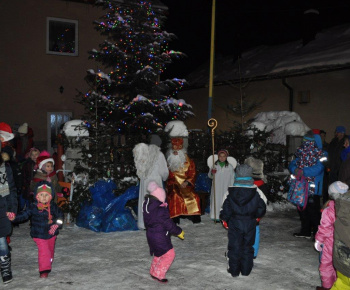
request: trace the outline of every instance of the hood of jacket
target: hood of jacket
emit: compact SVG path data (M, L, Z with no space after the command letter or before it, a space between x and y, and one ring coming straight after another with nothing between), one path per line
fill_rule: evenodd
M160 201L155 197L149 194L148 193L145 197L145 198L143 206L143 211L147 213L151 212L152 211L156 208L163 204L161 201Z
M245 205L252 200L255 195L257 191L256 186L251 186L253 187L229 187L229 193L233 201L240 206L244 206Z
M320 149L324 148L323 147L322 141L320 135L316 134L314 134L315 142L316 146Z

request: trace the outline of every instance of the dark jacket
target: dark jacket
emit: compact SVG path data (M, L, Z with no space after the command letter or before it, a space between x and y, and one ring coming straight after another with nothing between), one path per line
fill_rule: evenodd
M19 162L23 162L25 160L25 156L30 150L33 147L34 143L33 139L34 135L32 128L28 127L28 132L26 135L22 136L17 136L16 141L16 157Z
M163 203L156 198L150 195L146 195L145 200L143 204L143 210L144 224L146 228L146 233L147 239L150 249L150 254L159 257L163 255L171 249L173 248L171 241L171 235L178 235L183 231L180 227L176 225L170 217L169 210L167 206L161 206Z
M6 212L12 212L16 214L17 212L17 192L14 181L11 168L9 164L5 163L5 168L7 177L7 181L9 185L9 189L10 193L4 197L0 195L0 237L5 237L11 233L12 228L11 223L6 214ZM0 156L0 166L3 162Z
M341 165L340 167L338 180L342 182L347 184L350 188L350 152L348 152L345 160L343 160ZM347 151L349 150L347 149L343 149Z
M22 185L22 179L21 164L18 163L14 157L14 152L13 148L9 145L8 145L1 149L1 151L2 159L6 162L11 166L12 174L14 180L18 195L20 194Z
M52 217L52 222L53 223L49 224L49 214L47 210L38 210L38 203L36 197L36 189L34 196L34 202L30 204L29 208L26 208L25 210L18 214L14 222L21 222L25 221L29 219L31 220L31 230L30 234L32 238L49 239L58 234L58 228L55 232L53 236L49 234L50 227L57 223L57 219L63 221L64 216L61 210L54 201L54 191L52 188L52 198L50 202L50 210ZM37 187L38 186L45 184L52 186L49 182L43 181L38 183Z
M243 275L249 275L252 269L254 252L253 247L255 241L256 229L256 218L260 218L266 213L266 205L263 199L260 197L256 187L251 186L245 187L236 185L228 188L229 194L225 200L220 214L220 218L228 223L228 250L227 255L229 263L228 272L234 276L238 276L240 272Z
M341 157L341 153L344 148L344 143L346 136L345 136L340 140L336 137L333 138L328 147L328 165L330 169L330 172L335 178L338 177L340 167L342 162ZM337 180L338 179L334 180L330 180L330 184L331 183Z
M22 169L22 179L23 177L22 184L22 188L21 193L23 198L28 200L32 200L33 198L33 194L30 193L32 192L30 188L31 182L34 177L35 173L34 166L35 168L35 163L29 156L23 164Z
M245 228L251 226L255 228L255 222L256 218L261 218L266 212L266 205L264 201L260 197L255 187L237 187L233 186L228 188L229 193L223 205L222 209L220 213L220 218L225 221L228 222L229 228L238 226L240 228L245 232L246 232Z

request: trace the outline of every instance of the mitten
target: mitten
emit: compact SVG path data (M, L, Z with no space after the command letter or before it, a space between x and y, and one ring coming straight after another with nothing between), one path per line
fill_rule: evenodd
M318 241L316 240L314 244L315 249L319 252L322 251L323 244L322 244Z
M217 170L218 169L213 168L211 169L211 173L212 175L216 174Z
M182 240L184 240L184 234L185 234L183 230L182 231L177 237L181 239Z
M11 212L6 212L6 214L9 220L12 221L15 219L16 215L15 213Z
M225 229L228 229L228 225L226 221L222 220L222 224Z
M50 235L54 235L55 233L55 232L59 226L60 225L55 224L53 225L51 225L50 228L49 233Z

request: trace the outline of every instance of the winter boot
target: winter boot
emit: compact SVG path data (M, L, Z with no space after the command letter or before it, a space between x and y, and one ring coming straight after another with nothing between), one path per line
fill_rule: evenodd
M12 278L11 265L11 254L9 253L8 255L4 256L0 256L1 274L4 284L9 283L12 281L13 277Z
M152 278L157 281L161 283L165 283L164 284L168 282L168 279L160 279L152 275L151 276Z
M40 273L40 278L48 278L48 276L51 271L52 270L46 270L38 272Z

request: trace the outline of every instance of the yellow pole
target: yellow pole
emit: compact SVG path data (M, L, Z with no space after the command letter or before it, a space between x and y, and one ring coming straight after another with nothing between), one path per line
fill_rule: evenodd
M213 88L214 68L214 63L215 35L215 14L216 0L212 0L212 13L211 32L211 37L210 56L210 66L209 85L209 89L208 108L208 119L210 119L212 114L212 108Z
M213 118L212 118L208 120L208 126L212 128L211 130L212 136L212 155L213 167L215 163L215 156L214 158L215 149L215 145L214 136L215 132L214 132L217 126L217 120ZM215 173L213 176L213 181L212 185L213 189L213 196L210 198L213 198L214 204L214 222L216 225L216 203L215 180Z

